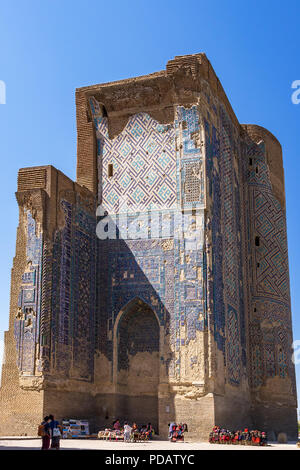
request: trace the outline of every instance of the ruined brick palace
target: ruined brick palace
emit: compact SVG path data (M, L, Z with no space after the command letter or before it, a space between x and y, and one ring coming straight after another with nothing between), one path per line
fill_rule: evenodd
M187 422L191 438L206 439L213 424L234 428L246 425L267 430L271 438L280 432L286 432L290 438L296 438L297 430L295 374L292 358L292 336L284 181L281 146L269 131L259 126L240 124L205 53L176 57L168 62L165 70L145 76L76 89L78 149L76 183L50 165L20 169L16 196L20 211L15 257L12 270L9 330L5 334L5 357L0 395L0 431L1 435L36 434L36 426L47 412L58 417L89 418L94 431L109 425L115 417L144 424L150 421L164 437L171 420ZM115 228L115 237L97 236L110 228ZM183 213L187 222L183 231L176 222Z

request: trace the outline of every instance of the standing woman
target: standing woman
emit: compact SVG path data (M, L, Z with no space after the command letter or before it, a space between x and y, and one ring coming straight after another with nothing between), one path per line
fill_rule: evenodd
M40 428L42 428L41 431L42 442L42 446L41 450L48 450L50 445L50 427L49 422L50 424L50 418L47 416L46 416L41 424Z
M62 433L62 428L58 421L55 420L53 415L49 415L50 422L51 436L51 449L54 449L59 450L60 448L60 440Z

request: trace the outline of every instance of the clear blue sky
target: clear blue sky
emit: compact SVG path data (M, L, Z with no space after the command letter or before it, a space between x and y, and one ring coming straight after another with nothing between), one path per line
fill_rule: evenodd
M7 105L0 105L0 135L2 228L0 232L1 246L0 287L1 298L0 332L8 328L10 273L14 254L18 211L15 196L17 172L20 167L51 164L75 179L76 157L76 138L74 92L77 87L146 74L163 69L167 61L177 55L205 52L221 81L240 123L256 123L269 129L280 141L283 147L285 172L294 339L300 339L300 275L299 224L300 126L300 106L291 103L291 85L294 80L300 80L299 56L300 46L299 26L300 0L287 2L264 0L256 1L144 0L88 0L84 1L70 0L0 0L0 80L5 81L7 88ZM300 390L300 366L298 366L298 390Z

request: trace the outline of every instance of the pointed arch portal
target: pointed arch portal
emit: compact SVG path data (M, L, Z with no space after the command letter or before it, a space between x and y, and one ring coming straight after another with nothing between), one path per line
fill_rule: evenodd
M121 310L116 323L115 330L115 374L116 400L116 412L119 416L132 422L135 421L141 425L150 422L158 430L158 392L160 365L159 357L160 343L160 328L158 320L151 307L139 298L135 298Z

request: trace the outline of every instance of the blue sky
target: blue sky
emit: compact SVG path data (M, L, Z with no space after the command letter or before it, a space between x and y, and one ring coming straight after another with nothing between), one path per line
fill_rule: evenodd
M74 179L76 166L75 88L149 73L164 69L167 61L177 55L205 52L220 79L238 118L241 123L256 123L269 129L283 145L286 191L289 251L294 339L300 339L300 319L298 313L300 306L299 196L298 191L300 168L300 105L293 105L291 99L293 80L300 80L299 55L300 46L299 25L300 3L292 0L288 2L263 0L255 1L150 0L110 1L45 0L7 1L0 0L0 79L7 84L7 103L0 106L0 135L2 226L0 233L1 251L0 280L1 305L0 314L0 334L8 327L10 272L14 255L18 210L15 198L17 172L20 167L51 164ZM298 370L298 391L300 391L300 364Z

